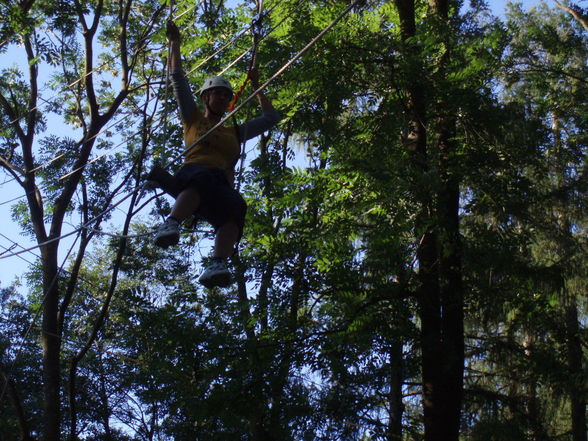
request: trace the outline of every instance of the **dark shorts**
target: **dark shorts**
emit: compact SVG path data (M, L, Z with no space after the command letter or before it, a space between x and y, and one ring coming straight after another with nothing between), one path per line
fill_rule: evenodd
M197 189L201 198L201 203L199 208L195 214L199 217L210 223L216 230L227 222L232 221L236 222L239 227L239 237L241 237L244 225L246 211L247 207L245 202L241 195L230 185L226 176L223 170L207 168L194 164L185 164L178 171L175 176L182 190L192 186Z

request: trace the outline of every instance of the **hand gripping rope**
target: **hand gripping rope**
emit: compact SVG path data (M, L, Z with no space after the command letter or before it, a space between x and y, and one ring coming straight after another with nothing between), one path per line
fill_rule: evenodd
M257 56L259 43L260 39L262 19L262 0L256 1L257 5L257 15L253 18L251 26L253 38L253 45L252 54L248 68L246 77L244 82L240 88L235 95L233 100L228 109L230 111L234 110L235 106L243 92L251 76L252 69L257 66Z

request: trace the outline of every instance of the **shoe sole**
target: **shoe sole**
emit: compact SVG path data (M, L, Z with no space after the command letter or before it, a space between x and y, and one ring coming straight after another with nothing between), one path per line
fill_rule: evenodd
M222 273L220 274L214 275L204 280L199 280L200 283L209 289L216 287L225 288L231 285L231 274Z
M178 244L179 240L179 235L175 234L169 234L171 235L166 235L160 236L155 238L155 243L158 247L165 248Z

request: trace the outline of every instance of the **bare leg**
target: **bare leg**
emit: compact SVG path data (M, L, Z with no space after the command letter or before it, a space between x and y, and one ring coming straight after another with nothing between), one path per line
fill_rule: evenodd
M225 260L233 254L235 244L239 235L239 229L238 224L233 221L228 221L219 228L216 235L212 262L202 273L198 280L207 288L218 287L228 287L231 283L232 277Z
M233 221L229 221L220 227L217 232L215 239L215 244L213 256L219 258L228 258L234 253L234 246L237 241L239 234L239 226Z
M198 190L194 187L188 187L179 194L175 202L171 212L170 216L181 222L183 221L191 215L196 211L200 204L200 196Z

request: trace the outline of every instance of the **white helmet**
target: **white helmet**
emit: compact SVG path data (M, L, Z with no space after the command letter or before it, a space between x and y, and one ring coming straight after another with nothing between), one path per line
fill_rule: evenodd
M233 94L234 92L228 80L223 77L217 76L218 77L213 77L206 79L202 87L200 88L199 93L200 97L206 91L213 88L224 88L228 90Z

